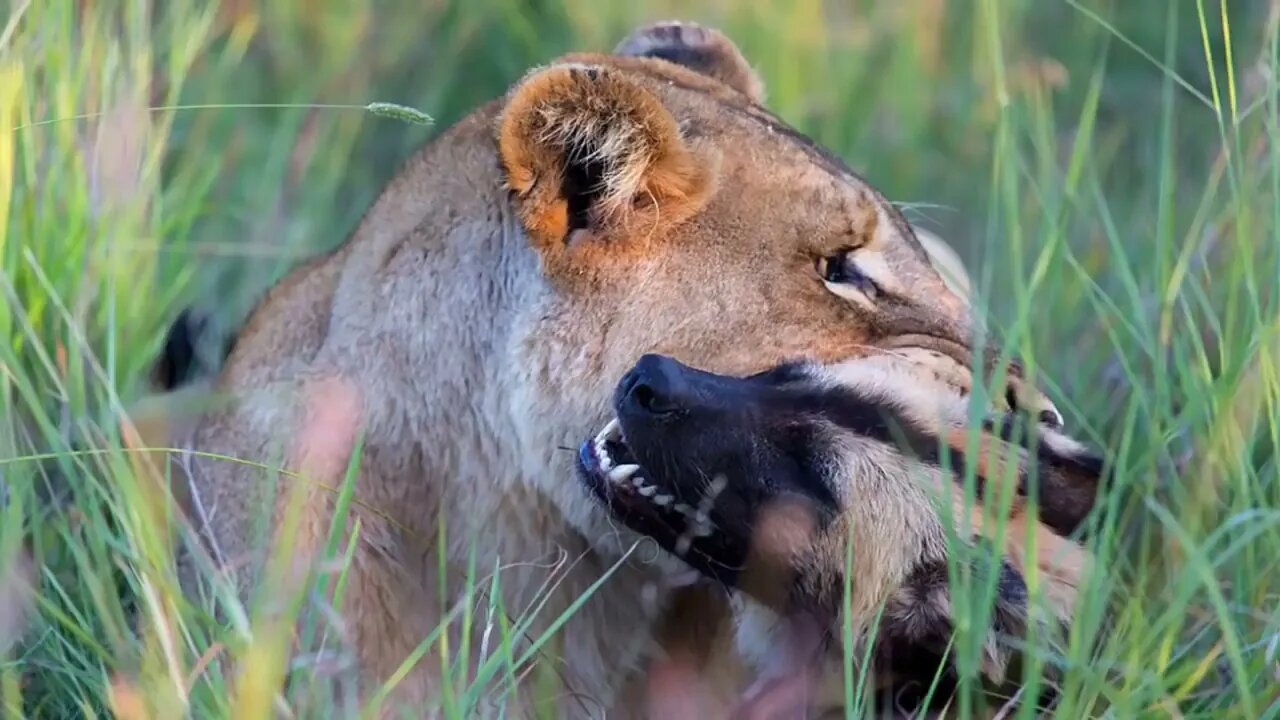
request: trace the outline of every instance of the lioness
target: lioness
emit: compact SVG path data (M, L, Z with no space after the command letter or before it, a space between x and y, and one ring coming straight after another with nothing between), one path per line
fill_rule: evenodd
M203 416L191 436L189 513L203 529L207 554L247 589L268 549L289 541L301 566L325 543L347 452L357 431L364 439L352 513L362 524L346 584L343 612L365 689L386 680L466 593L468 566L501 572L501 603L511 619L536 613L526 635L536 638L615 564L622 564L562 628L546 659L563 685L551 710L557 717L594 714L619 702L611 718L644 708L618 699L623 682L635 677L672 595L660 585L652 603L636 604L644 590L683 565L634 548L641 537L617 526L573 480L572 455L559 449L605 418L613 381L644 352L661 352L723 374L753 372L801 354L826 362L890 352L927 374L968 389L971 367L994 368L994 353L974 361L975 329L966 302L946 286L899 210L834 156L763 108L761 83L733 43L714 30L681 22L640 27L611 54L570 54L529 72L506 93L445 130L410 159L341 247L292 271L268 292L241 329L215 385L225 404ZM209 454L301 467L325 480L311 485L294 534L266 544L255 539L255 518L266 508L273 528L284 522L286 488L274 496L262 472ZM396 686L401 699L420 704L439 696L441 654L433 650ZM1000 401L1058 420L1057 410L1013 366ZM472 659L484 644L484 624L475 622ZM533 698L521 694L507 713L527 711ZM462 645L455 626L448 647ZM679 622L705 623L695 612ZM702 610L722 613L709 598Z
M986 424L970 462L967 403L944 388L933 387L881 358L855 359L828 366L795 361L743 378L706 373L664 356L648 354L621 379L614 392L615 419L580 445L576 466L580 482L612 516L725 587L736 588L736 644L757 675L745 714L776 704L820 712L840 709L844 701L844 663L848 652L858 666L872 637L870 677L889 710L937 710L955 691L955 663L944 660L953 631L949 564L968 564L979 599L986 581L993 583L993 605L980 665L984 679L997 686L1010 685L1009 664L1018 657L1006 641L1037 623L1040 641L1063 638L1090 555L1071 538L1092 508L1105 470L1101 456L1051 428L1015 435L1007 418ZM1046 597L1048 613L1035 615L1028 597L1029 569ZM963 475L966 465L975 472L976 501L964 502ZM937 675L941 682L927 708L920 702ZM859 647L844 647L845 625ZM980 552L954 553L959 545Z

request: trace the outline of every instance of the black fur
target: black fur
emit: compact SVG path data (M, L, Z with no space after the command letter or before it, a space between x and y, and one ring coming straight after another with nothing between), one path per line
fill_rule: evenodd
M562 185L562 194L566 198L568 218L567 232L571 233L576 230L589 228L591 224L593 208L603 192L603 178L606 169L604 163L598 160L585 160L571 159L566 165ZM564 239L568 242L568 234Z

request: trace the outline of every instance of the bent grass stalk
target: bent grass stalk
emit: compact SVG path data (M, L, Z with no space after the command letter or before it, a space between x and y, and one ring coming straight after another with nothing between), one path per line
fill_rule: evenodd
M434 121L428 114L415 108L385 101L375 101L362 105L344 104L296 103L222 103L155 106L144 108L149 112L155 113L204 110L283 109L328 110L360 110L375 115L399 120L417 125L431 125ZM82 114L36 121L24 124L8 126L12 132L68 122L77 122L104 117L104 112Z

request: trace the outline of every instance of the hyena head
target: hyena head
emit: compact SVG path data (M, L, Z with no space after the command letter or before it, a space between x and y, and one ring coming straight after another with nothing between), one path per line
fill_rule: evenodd
M928 687L937 674L945 685L955 681L955 666L945 655L954 628L949 567L963 567L980 594L995 589L980 667L986 679L1000 685L1007 680L1017 641L1033 622L1060 638L1071 617L1077 588L1089 557L1073 536L1088 514L1104 478L1101 458L1052 427L1016 428L1004 418L984 421L972 444L967 400L940 386L930 386L882 356L828 366L796 361L746 378L711 374L659 355L646 355L618 382L613 399L616 419L581 446L576 463L580 480L616 520L651 538L707 577L733 590L739 647L764 682L800 662L818 666L819 684L840 688L844 650L860 659L864 648L845 648L839 640L848 627L859 644L872 641L872 675L880 688ZM965 477L972 478L976 501L965 501ZM816 629L805 642L803 627Z

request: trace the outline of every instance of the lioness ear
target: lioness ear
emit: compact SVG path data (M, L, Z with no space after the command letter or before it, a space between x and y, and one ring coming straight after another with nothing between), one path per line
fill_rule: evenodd
M763 83L736 45L720 31L688 22L666 21L643 26L635 30L615 48L614 54L627 56L659 58L678 64L716 79L746 95L754 102L762 104L764 97Z
M576 231L587 231L590 241L613 240L628 230L641 236L656 223L670 224L683 220L700 208L712 191L715 164L686 144L672 115L652 92L610 68L566 63L534 71L515 87L499 120L499 150L509 188L514 192L519 218L539 250L545 253L565 249Z

